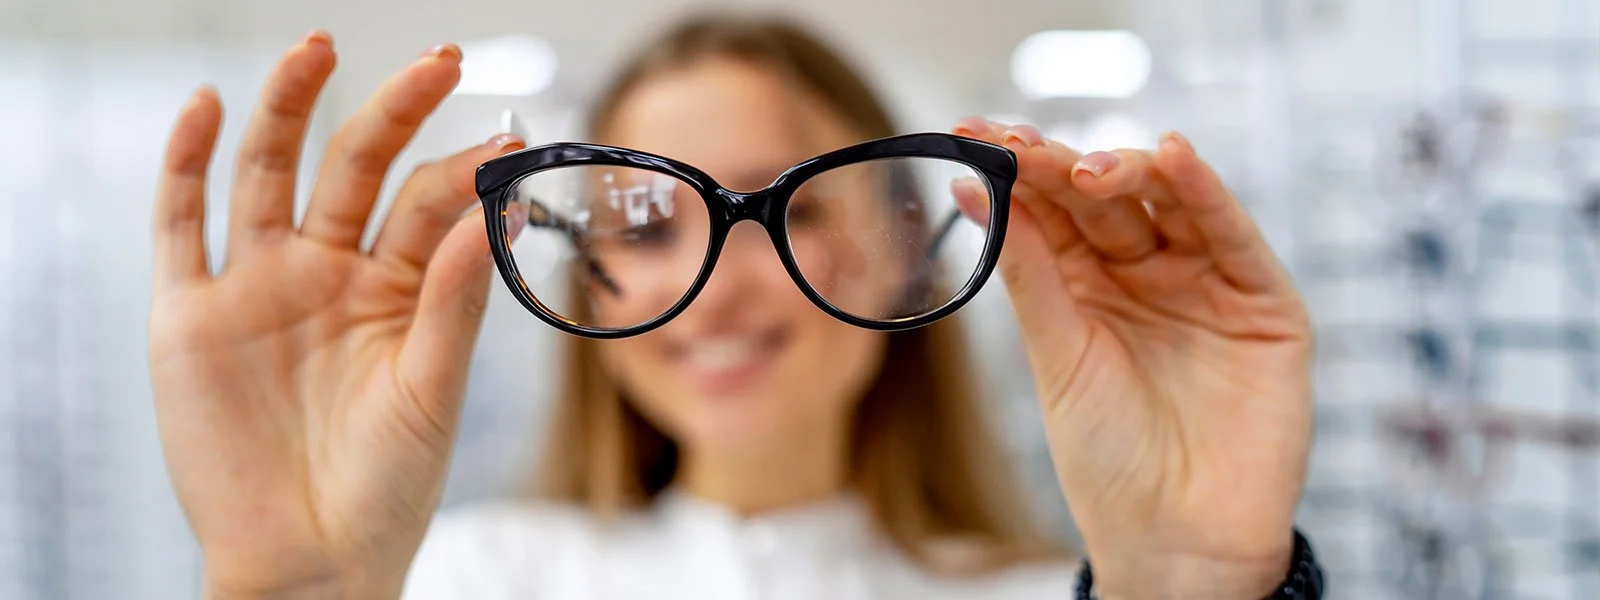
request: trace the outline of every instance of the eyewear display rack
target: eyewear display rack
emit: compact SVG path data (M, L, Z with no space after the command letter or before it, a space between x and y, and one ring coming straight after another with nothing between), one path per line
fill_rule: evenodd
M1298 520L1318 542L1330 579L1340 582L1337 598L1405 598L1390 582L1396 578L1403 540L1387 502L1383 464L1390 458L1378 441L1381 436L1374 417L1396 398L1412 395L1425 386L1409 367L1408 334L1426 312L1407 276L1411 253L1403 225L1406 220L1372 175L1373 156L1364 153L1376 145L1371 123L1382 113L1372 104L1336 107L1301 101L1295 124L1298 131L1328 132L1302 144L1291 167L1296 174L1292 193L1297 197L1297 260L1290 265L1318 332L1314 383L1317 408L1311 470Z
M1302 515L1336 547L1328 562L1337 580L1361 585L1346 596L1442 599L1600 598L1600 329L1593 225L1600 208L1594 165L1584 163L1599 139L1591 117L1600 98L1600 44L1595 44L1598 4L1592 0L1549 0L1516 7L1522 13L1550 12L1564 32L1552 34L1547 22L1533 33L1514 32L1488 2L1418 1L1422 70L1432 78L1421 107L1375 115L1348 106L1299 112L1296 126L1321 133L1295 166L1309 203L1301 215L1297 275L1320 327L1317 453ZM1336 540L1361 536L1374 517L1382 530L1346 554ZM1361 137L1382 130L1375 145Z
M22 485L24 474L21 459L24 449L14 435L21 417L20 386L17 382L23 369L13 355L21 333L15 321L22 293L19 286L9 282L21 282L20 263L17 259L19 231L24 208L0 195L0 282L8 282L0 287L0 598L23 598L22 565L23 506ZM17 10L0 10L0 23L27 24ZM0 161L0 181L13 181L12 171L16 169L9 161ZM0 64L10 64L11 53L0 47ZM5 127L7 118L0 112L0 129Z
M18 173L5 181L18 195L1 206L11 227L3 234L11 246L5 279L8 297L0 320L8 320L7 336L0 339L0 360L11 366L9 376L0 382L0 396L6 399L0 419L0 466L16 486L0 491L0 546L0 582L0 594L18 594L10 597L55 599L115 595L95 585L104 579L104 563L82 549L95 543L94 535L104 527L103 495L99 489L104 417L78 402L81 380L71 377L75 339L89 337L81 322L74 319L74 309L82 305L72 265L81 259L81 248L74 248L68 237L81 208L72 202L20 200L60 198L61 190L50 185L73 177L67 174ZM70 91L87 87L86 51L63 45L42 53L22 42L5 49L16 61L10 75L30 84L26 93L43 95L51 118L72 126L70 115L86 114L84 97ZM39 4L20 4L0 18L14 22L50 25L48 8ZM71 169L82 149L72 144L46 145L47 168ZM66 136L82 139L68 128Z
M28 142L0 152L0 180L11 194L0 201L0 352L0 465L0 598L63 600L82 598L186 598L198 595L199 557L162 469L143 351L142 301L148 297L145 228L137 224L147 219L157 161L137 154L147 147L159 150L167 125L148 126L148 119L169 124L188 87L201 80L218 84L230 106L246 105L233 95L249 71L224 42L239 43L220 29L221 5L186 0L169 7L162 44L143 46L95 34L93 19L83 18L100 7L78 0L61 3L0 3L0 28L19 33L0 45L0 88L17 90L0 119L0 130ZM226 212L213 189L212 223L226 222ZM220 152L214 172L231 172L231 158ZM225 127L222 147L232 143Z

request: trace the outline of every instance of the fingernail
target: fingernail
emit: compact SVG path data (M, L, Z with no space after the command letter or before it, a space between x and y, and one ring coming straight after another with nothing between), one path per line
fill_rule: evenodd
M1096 178L1100 178L1120 164L1120 159L1116 154L1103 151L1096 151L1082 157L1073 167L1071 174L1075 175L1079 172L1086 172Z
M332 36L326 30L316 29L309 32L302 41L307 44L320 44L332 47L333 43Z
M522 219L508 220L507 225L507 243L515 242L519 237L527 222L525 218Z
M975 135L980 135L988 133L988 121L978 116L967 116L958 121L953 130L958 134Z
M192 93L185 105L185 108L194 107L203 97L208 96L216 97L218 93L215 87L209 83L201 83Z
M966 177L957 179L952 183L958 194L965 194L973 198L983 199L987 195L988 191L986 186L978 179L974 177Z
M1193 150L1192 144L1181 134L1175 131L1170 131L1163 135L1160 144L1161 148L1168 151L1183 150Z
M517 240L521 233L529 223L529 205L522 202L509 202L502 210L501 216L504 224L506 243L508 247Z
M456 45L452 43L445 43L434 46L423 54L423 58L436 58L460 63L462 57L460 48Z
M525 141L515 134L505 133L494 135L485 145L496 150L503 152L513 147L525 147Z
M1012 142L1020 143L1023 147L1030 148L1036 147L1043 144L1043 137L1042 132L1035 127L1030 125L1020 125L1009 128L1003 140L1008 145L1012 145Z

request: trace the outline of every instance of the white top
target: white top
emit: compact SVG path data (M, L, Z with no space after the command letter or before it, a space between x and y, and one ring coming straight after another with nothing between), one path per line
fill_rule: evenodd
M650 509L621 519L604 530L581 509L539 504L492 504L442 514L432 525L411 568L402 600L591 600L632 599L741 600L971 599L978 600L1072 598L1075 564L1021 567L980 579L941 578L921 571L876 531L860 500L849 496L748 519L682 493L667 492Z

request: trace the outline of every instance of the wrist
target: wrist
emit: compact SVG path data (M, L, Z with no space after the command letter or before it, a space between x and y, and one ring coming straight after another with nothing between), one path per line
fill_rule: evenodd
M1198 597L1246 600L1315 600L1322 597L1324 583L1322 571L1309 541L1297 528L1292 534L1288 551L1281 556L1275 553L1251 560L1226 559L1190 554L1146 553L1136 560L1111 560L1105 556L1092 553L1079 576L1077 594L1079 600L1136 600ZM1104 578L1098 564L1090 563L1106 558Z
M222 586L207 585L203 598L207 600L322 600L326 599L355 600L394 600L400 597L401 585L382 585L372 586L358 585L342 582L331 581L313 585L267 590L247 590Z
M356 600L394 600L400 597L404 576L400 575L354 576L338 575L273 582L239 580L229 581L216 578L208 573L205 580L203 598L207 600L321 600L325 599Z
M1258 600L1269 597L1289 573L1291 562L1287 554L1279 561L1267 561L1256 563L1240 563L1193 556L1171 556L1153 557L1137 562L1113 562L1105 569L1094 563L1094 599L1099 600L1152 600L1197 597L1243 600Z

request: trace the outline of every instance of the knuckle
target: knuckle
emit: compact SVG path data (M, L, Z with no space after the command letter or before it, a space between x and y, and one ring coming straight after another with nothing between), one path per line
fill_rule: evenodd
M155 235L168 237L204 231L205 208L203 200L198 201L194 198L173 197L160 199L161 210L156 217Z
M467 295L463 302L463 311L469 318L475 321L484 318L488 311L489 301L489 297L487 293L479 293L475 292Z
M341 163L357 174L368 177L382 177L391 167L394 154L378 146L378 144L359 139L356 133L349 131L340 131L329 143L329 154L335 158L336 162Z
M473 153L469 152L460 156L458 160L442 164L440 176L444 178L448 191L453 199L468 199L477 197L474 177L476 166L484 162Z
M1028 285L1027 268L1020 260L1008 259L1003 255L995 267L1000 273L1002 279L1008 287L1015 291L1023 289Z
M361 174L374 177L380 177L387 172L391 164L391 157L386 153L370 148L358 148L347 154L347 159L352 169Z
M415 203L418 196L424 195L423 188L427 188L428 174L432 168L432 162L424 162L416 165L402 182L396 197L396 208L407 207Z
M410 103L382 102L377 105L378 117L387 125L404 130L419 128L426 117L427 111L416 106L408 105Z
M275 93L269 94L262 104L263 116L276 120L296 122L309 118L311 109L310 101L304 88L311 86L310 82L291 81L284 87L289 89L280 89Z
M170 155L167 164L167 169L169 174L177 177L189 179L199 178L205 176L209 168L209 156L186 148Z
M245 163L256 169L263 171L277 173L286 173L295 170L298 160L295 153L280 145L272 144L262 144L246 152Z
M409 182L425 182L430 178L435 176L440 164L436 161L423 161L416 165L412 170L407 180Z
M421 194L414 200L429 205L446 205L453 207L462 202L476 197L476 191L472 184L472 169L477 164L470 155L460 155L443 160L426 162L414 169L406 186L412 188L414 194Z
M447 161L430 161L418 165L412 172L403 188L408 201L425 209L442 204L453 204L455 199L460 196L459 191L451 176L451 163Z
M309 107L302 101L285 94L276 94L263 103L261 117L243 152L242 162L252 168L275 173L288 173L297 169L300 154L298 148L305 121L309 118Z

